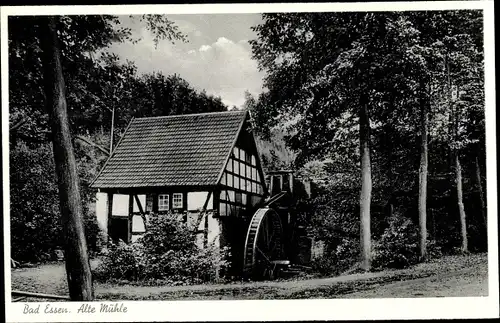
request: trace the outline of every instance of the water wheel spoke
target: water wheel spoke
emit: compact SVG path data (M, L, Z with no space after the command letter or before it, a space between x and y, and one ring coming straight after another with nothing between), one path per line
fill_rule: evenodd
M275 249L276 245L276 233L273 231L271 236L270 237L268 241L267 248L268 246L268 250L272 245Z
M256 250L263 256L266 261L266 262L270 263L271 261L262 250L258 247L256 247Z

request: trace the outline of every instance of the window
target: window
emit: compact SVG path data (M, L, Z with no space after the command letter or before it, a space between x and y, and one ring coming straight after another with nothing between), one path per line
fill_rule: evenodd
M251 178L251 174L252 170L250 166L247 165L246 168L246 178Z
M183 207L183 194L181 193L175 193L174 192L172 202L174 210L175 209L182 209Z
M223 189L220 193L220 200L226 200L226 191L224 190Z
M227 181L227 174L224 172L221 179L221 185L226 185Z
M239 163L239 162L235 160L234 163L233 169L233 173L237 175L239 174L239 168L240 170Z
M248 180L246 182L246 189L244 189L248 192L252 192L252 182Z
M234 146L233 152L236 159L240 158L239 157L239 148L235 147Z
M254 166L256 166L256 159L254 155L252 155L251 158L251 164Z
M231 174L227 174L227 181L226 185L229 186L231 186L232 188L233 184L233 175Z
M240 164L240 174L241 176L245 176L245 164L241 163Z
M231 159L230 158L227 164L227 168L225 168L229 171L232 171L233 167L232 168L233 160Z
M245 151L241 149L240 150L240 157L239 155L240 160L244 161L246 160Z
M233 191L227 191L227 200L229 201L233 201L234 203L235 199L235 192Z
M167 194L159 194L158 197L158 211L164 211L169 210L169 195Z

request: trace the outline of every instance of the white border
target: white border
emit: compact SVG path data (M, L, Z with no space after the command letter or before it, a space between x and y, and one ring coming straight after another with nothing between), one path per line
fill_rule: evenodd
M494 1L428 1L430 2L354 3L296 3L274 4L215 4L185 5L67 6L41 6L1 7L1 14L2 122L3 180L4 246L10 246L9 187L8 85L7 16L12 15L108 14L130 14L151 13L182 14L286 12L308 11L312 12L331 11L379 11L469 9L484 9L485 79L487 163L487 178L489 269L489 297L393 299L279 300L267 301L159 301L123 302L128 308L128 314L75 314L82 303L50 303L55 306L64 304L73 314L59 315L42 314L34 316L21 314L25 303L11 303L10 248L4 248L5 253L6 318L8 322L26 322L49 321L53 322L80 321L106 322L127 321L153 321L158 320L181 321L211 321L314 320L412 319L493 318L499 316L498 273L497 197L496 155L494 17ZM47 303L41 303L41 313Z

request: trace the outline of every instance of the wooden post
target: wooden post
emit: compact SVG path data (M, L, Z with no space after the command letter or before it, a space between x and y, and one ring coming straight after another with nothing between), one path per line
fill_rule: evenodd
M42 59L43 79L46 109L48 113L48 119L51 126L55 169L58 185L62 227L65 249L65 259L67 278L70 297L72 301L90 301L94 298L91 272L83 223L82 205L80 193L77 165L74 153L67 109L65 81L63 75L55 16L39 18L40 25L39 34L40 46L42 50Z
M129 243L131 242L132 234L132 230L133 212L133 203L134 199L133 194L129 194L129 202L128 221L128 234L127 243Z
M113 213L112 215L113 207L113 193L107 193L107 231L108 241L112 240L112 219Z
M183 198L182 200L183 204L182 208L183 212L183 220L186 224L188 219L188 215L187 198L188 194L187 192L183 192Z
M144 224L145 231L147 231L147 221L145 211L145 209L143 208L139 198L137 194L134 194L134 197L139 209L141 216L142 219Z
M157 193L153 193L152 196L152 212L156 214L158 213L158 195Z

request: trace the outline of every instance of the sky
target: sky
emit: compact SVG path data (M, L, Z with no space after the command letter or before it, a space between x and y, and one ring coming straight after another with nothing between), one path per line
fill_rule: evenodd
M262 86L264 73L258 70L257 62L251 59L251 48L248 41L257 37L250 27L259 24L261 20L260 14L187 14L166 16L176 24L180 31L186 35L188 42L177 41L173 44L167 40L160 41L156 49L153 40L153 35L139 19L133 19L127 16L120 16L121 25L131 28L133 38L140 38L139 42L135 44L130 42L116 43L111 46L110 50L118 55L123 61L128 60L135 62L139 73L149 73L155 71L161 71L164 75L176 74L185 79L197 90L205 90L209 94L220 96L223 102L230 107L234 106L241 107L244 102L244 92L248 91L255 95L262 92Z

